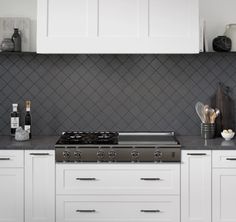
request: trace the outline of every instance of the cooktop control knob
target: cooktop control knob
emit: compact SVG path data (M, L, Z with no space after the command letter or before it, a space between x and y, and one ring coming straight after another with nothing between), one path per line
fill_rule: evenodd
M64 151L63 154L64 160L67 161L69 160L71 155L69 151Z
M82 155L80 151L75 151L74 154L76 162L77 161L81 161L81 159Z
M162 158L162 152L158 150L156 152L155 150L154 156L156 160L160 161Z
M132 161L137 162L139 158L140 153L138 151L134 150L131 152L131 157Z
M111 150L108 152L109 160L113 162L115 161L117 156L117 152L113 150Z
M105 152L103 150L99 150L97 153L97 157L98 161L103 161L103 160L105 156Z

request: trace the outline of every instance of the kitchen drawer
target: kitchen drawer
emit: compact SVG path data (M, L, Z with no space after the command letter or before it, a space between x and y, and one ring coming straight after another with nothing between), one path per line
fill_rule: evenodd
M180 201L178 196L156 196L151 196L57 196L56 203L57 207L56 214L56 222L73 222L77 221L88 222L128 222L161 222L165 221L172 222L180 222Z
M56 190L57 194L128 194L151 194L149 195L158 194L170 194L178 195L180 192L180 164L104 164L99 164L56 164Z
M9 168L12 167L23 167L24 165L24 151L22 150L0 150L0 168L3 167Z
M221 150L219 151L213 151L213 168L236 168L236 150Z

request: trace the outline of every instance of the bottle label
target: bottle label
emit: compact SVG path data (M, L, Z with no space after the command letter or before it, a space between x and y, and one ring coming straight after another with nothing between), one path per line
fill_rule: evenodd
M24 130L28 132L29 134L31 130L31 126L29 125L25 125L24 128Z
M11 117L11 128L15 129L14 128L16 129L17 128L19 127L19 117Z

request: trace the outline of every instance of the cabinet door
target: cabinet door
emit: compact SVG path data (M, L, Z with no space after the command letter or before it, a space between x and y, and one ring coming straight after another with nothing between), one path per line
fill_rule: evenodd
M46 151L40 150L34 151L28 150L30 151L25 151L25 222L51 222L55 221L55 164L54 151Z
M213 169L213 193L212 191L213 197L213 222L235 222L236 220L236 191L235 193L236 185L236 168L232 169Z
M201 150L197 151L187 150L182 152L181 180L181 222L207 222L211 221L211 151Z
M37 42L37 52L42 53L199 53L199 11L198 0L41 0L38 1Z
M1 168L0 171L0 222L23 222L24 220L23 216L24 206L24 200L23 195L24 191L23 184L23 169L15 169Z

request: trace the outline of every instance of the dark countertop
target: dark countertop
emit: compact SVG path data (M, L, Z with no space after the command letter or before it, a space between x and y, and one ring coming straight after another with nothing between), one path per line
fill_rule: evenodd
M3 149L12 150L53 150L54 148L54 146L59 137L60 136L34 136L31 140L23 142L17 142L13 137L9 136L0 136L0 150L5 150Z
M199 136L178 136L177 138L181 145L183 150L225 150L236 150L236 139L233 139L229 141L226 141L222 138L217 138L205 140L203 139Z
M59 138L59 136L34 136L30 141L20 142L15 141L15 139L9 136L0 136L0 150L5 150L3 149L10 150L53 150L56 142ZM225 141L224 139L220 138L205 140L203 139L199 136L177 136L177 138L182 146L183 151L184 150L236 150L236 139L234 139L230 141Z

